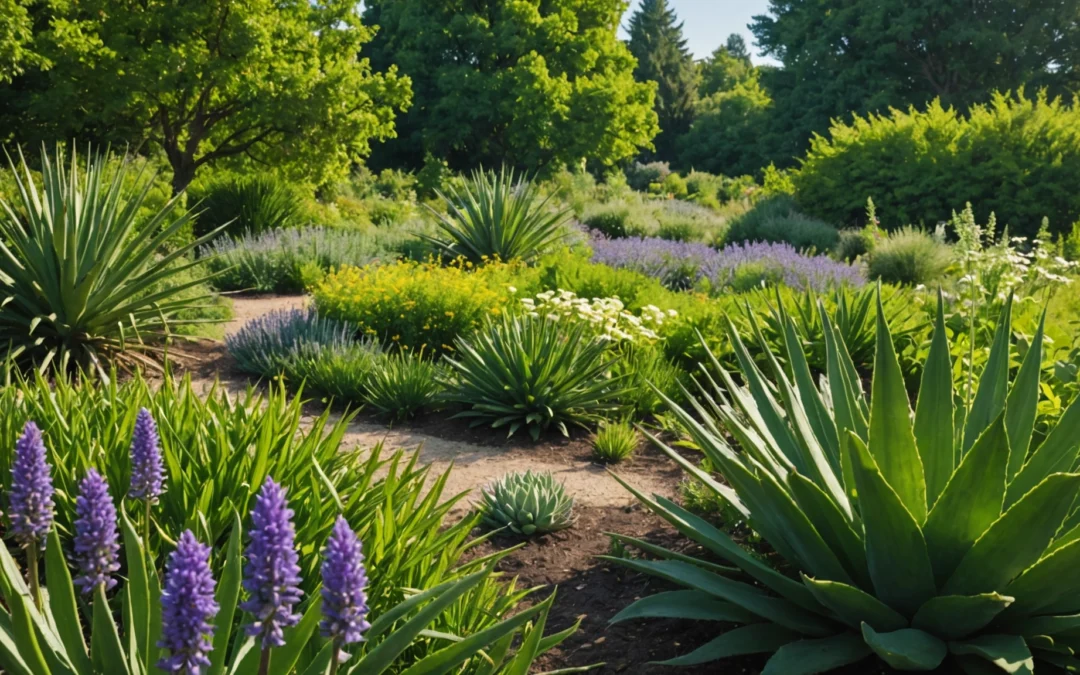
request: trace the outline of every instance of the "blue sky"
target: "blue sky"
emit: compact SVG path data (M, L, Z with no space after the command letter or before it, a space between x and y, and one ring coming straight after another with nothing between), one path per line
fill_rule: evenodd
M743 35L751 51L755 63L776 63L771 59L764 59L758 56L753 37L747 26L752 16L767 13L768 0L668 0L684 26L684 32L689 48L696 58L705 58L718 46L724 42L729 34L738 32ZM623 28L621 35L626 38L625 27L630 15L641 1L631 0L631 5L622 22Z

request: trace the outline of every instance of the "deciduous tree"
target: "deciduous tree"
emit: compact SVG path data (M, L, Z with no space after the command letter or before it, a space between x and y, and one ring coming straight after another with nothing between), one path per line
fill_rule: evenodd
M415 105L399 122L400 136L376 152L376 164L421 167L425 153L445 158L454 169L507 164L531 170L562 164L579 164L584 158L605 166L636 155L657 134L652 85L633 81L634 59L615 35L624 0L367 0L364 23L380 27L372 46L372 63L379 69L396 64L413 82Z
M375 73L360 51L373 35L362 23L354 0L81 0L77 2L51 1L31 5L32 19L40 31L33 40L52 67L27 73L24 79L13 83L6 113L17 117L16 141L69 137L134 145L149 142L160 146L172 167L174 191L185 189L201 167L216 162L241 159L269 167L281 167L315 183L341 173L369 151L370 139L393 136L395 111L406 107L410 99L410 82L392 67Z

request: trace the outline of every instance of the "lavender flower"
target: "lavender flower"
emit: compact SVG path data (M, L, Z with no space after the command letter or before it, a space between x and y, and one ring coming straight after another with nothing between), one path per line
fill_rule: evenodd
M132 469L131 480L128 496L133 499L144 500L150 503L156 502L163 490L164 471L159 446L159 440L156 425L150 412L142 407L137 416L130 451Z
M211 664L208 655L212 648L213 625L210 621L220 609L214 598L215 583L208 563L210 548L197 540L189 529L180 536L176 549L170 554L166 570L165 586L162 592L162 638L156 646L170 650L170 655L160 660L156 667L168 672L196 675Z
M53 487L50 474L50 468L46 460L46 451L40 430L34 422L28 421L24 427L23 435L17 440L12 468L12 484L9 496L9 514L11 521L11 532L21 546L36 544L43 550L47 534L51 527L53 519Z
M119 549L115 507L110 496L107 483L95 469L89 469L86 476L80 483L80 493L76 500L76 511L74 547L75 558L80 574L74 581L84 594L93 593L97 586L104 584L107 591L118 583L110 576L119 569L118 554Z
M324 617L320 624L322 636L333 640L339 646L362 641L364 632L371 626L366 620L367 608L365 589L367 579L364 567L361 542L352 530L343 516L338 516L326 546L321 570L323 583L322 593L323 601L322 610Z
M252 515L251 541L246 551L247 562L243 584L249 595L248 600L241 604L241 608L255 616L257 620L247 627L248 635L261 637L263 649L284 645L283 629L297 624L301 616L292 610L301 598L298 556L294 545L295 531L292 521L293 511L288 508L284 489L268 476L256 499Z
M702 243L677 242L654 238L634 238L610 239L594 236L591 245L593 252L592 261L613 267L631 269L655 278L671 289L686 289L705 279L720 287L730 284L739 268L748 265L760 265L768 276L799 290L822 290L839 285L862 286L866 281L863 267L837 262L826 256L809 256L801 254L791 244L758 242L730 245L718 251Z

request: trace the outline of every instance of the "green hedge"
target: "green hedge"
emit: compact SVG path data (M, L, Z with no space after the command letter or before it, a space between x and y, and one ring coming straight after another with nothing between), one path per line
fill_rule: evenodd
M1022 90L1016 94L996 94L988 104L973 106L965 116L934 101L924 110L892 111L887 115L856 116L851 123L834 122L828 138L816 136L794 181L798 203L805 212L831 222L847 225L862 224L866 199L873 197L884 225L892 229L909 223L930 226L949 219L952 211L971 201L978 210L977 217L982 221L992 212L1017 235L1033 236L1045 215L1055 233L1066 231L1080 216L1080 108L1040 94L1028 99Z

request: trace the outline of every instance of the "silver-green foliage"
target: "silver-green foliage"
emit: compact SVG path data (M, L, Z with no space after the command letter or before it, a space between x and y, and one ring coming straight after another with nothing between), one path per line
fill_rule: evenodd
M429 210L438 220L439 236L418 235L452 258L462 256L477 264L491 260L531 259L565 239L570 210L564 207L556 207L553 194L543 197L537 184L515 176L514 171L504 167L500 172L476 170L461 188L449 186L447 194L439 193L447 207L447 214Z
M1080 606L1080 514L1074 506L1080 479L1075 470L1080 442L1080 403L1073 403L1041 442L1033 442L1043 337L1041 324L1010 383L1011 301L1005 305L985 368L967 392L956 391L941 302L913 414L888 326L878 305L876 352L870 396L866 396L843 342L824 311L828 377L815 381L789 318L783 320L785 343L779 353L764 351L766 376L733 329L728 332L741 372L736 379L713 360L710 367L720 378L702 388L690 411L673 405L673 411L725 482L719 482L661 443L665 451L733 508L786 563L777 567L743 549L724 532L671 501L634 492L643 503L734 569L651 547L660 559L615 561L691 589L658 594L629 606L615 620L656 616L707 619L742 624L669 664L692 664L748 653L771 653L764 675L795 675L824 672L871 656L902 670L1029 673L1054 667L1076 668Z
M592 327L582 323L573 325L543 317L504 315L470 337L456 340L456 357L445 358L454 372L446 397L468 408L456 416L473 419L473 426L489 422L493 428L509 426L509 436L524 426L535 439L552 425L568 436L568 424L584 426L618 410L617 400L623 386L618 378L607 378L613 360L607 352L607 343L596 339Z
M16 197L10 203L0 198L0 344L9 345L9 356L43 370L53 365L65 370L76 365L106 374L110 357L151 367L157 363L145 354L156 347L143 341L146 337L168 333L179 321L175 314L201 304L207 298L182 293L205 282L198 274L181 284L161 286L159 282L200 264L182 259L207 239L192 241L160 256L163 244L188 225L189 214L176 211L177 199L171 199L145 223L138 212L153 184L151 176L138 177L133 191L125 190L126 162L111 169L105 155L90 155L82 166L74 150L69 160L61 147L52 156L42 151L40 186L20 152L20 167L8 156L16 182Z
M515 534L527 536L552 532L570 527L574 523L573 509L574 499L567 495L563 483L556 482L551 472L535 473L530 471L507 474L482 490L482 500L479 506L485 524L494 529L507 528Z

